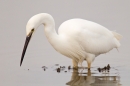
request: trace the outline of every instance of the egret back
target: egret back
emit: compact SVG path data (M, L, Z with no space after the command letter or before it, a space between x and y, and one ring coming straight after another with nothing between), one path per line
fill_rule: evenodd
M109 30L103 26L101 26L101 25L94 22L82 19L70 19L72 20L65 21L65 22L60 25L62 26L60 26L58 31L59 35L65 35L68 39L69 40L75 41L76 42L82 47L85 52L90 53L96 55L98 55L109 52L111 50L114 48L115 48L119 47L120 43L119 42L113 33ZM73 47L75 47L78 45L73 45Z

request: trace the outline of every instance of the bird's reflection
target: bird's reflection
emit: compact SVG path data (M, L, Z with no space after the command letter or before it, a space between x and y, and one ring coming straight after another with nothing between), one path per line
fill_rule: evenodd
M90 70L86 73L88 74L84 76L81 74L79 74L78 70L73 70L72 77L71 75L71 80L69 82L65 83L70 86L121 86L119 83L119 76L92 76L91 70Z

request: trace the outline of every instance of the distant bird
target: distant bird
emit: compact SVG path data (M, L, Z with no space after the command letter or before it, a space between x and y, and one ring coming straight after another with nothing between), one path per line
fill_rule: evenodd
M120 46L120 42L119 41L121 37L121 35L115 32L111 31L104 27L98 24L91 21L86 20L78 18L68 20L62 23L59 28L58 33L56 33L55 27L55 23L53 17L49 14L45 13L41 13L36 15L35 15L29 19L29 20L26 26L26 39L21 58L20 66L21 66L28 44L33 34L36 30L41 24L44 25L44 31L47 38L50 43L56 51L72 59L74 69L75 68L77 68L79 63L82 67L82 63L85 59L86 60L88 65L88 69L92 68L91 67L91 64L98 55L103 54L108 52L114 48L118 48Z

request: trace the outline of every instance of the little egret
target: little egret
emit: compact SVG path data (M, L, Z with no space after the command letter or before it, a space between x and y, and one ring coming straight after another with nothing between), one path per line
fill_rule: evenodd
M72 59L74 69L75 68L77 68L79 63L82 67L82 63L85 59L86 60L88 65L88 69L92 68L91 67L91 64L98 55L103 54L108 52L114 48L118 48L120 46L120 42L119 41L121 37L121 35L113 31L111 31L104 27L98 24L91 21L86 20L78 18L68 20L61 24L59 28L58 33L56 33L55 27L55 23L53 17L49 14L45 13L42 13L35 15L28 20L26 27L26 39L21 58L20 66L21 66L28 44L33 34L40 25L43 24L44 26L44 31L47 38L50 43L56 51Z

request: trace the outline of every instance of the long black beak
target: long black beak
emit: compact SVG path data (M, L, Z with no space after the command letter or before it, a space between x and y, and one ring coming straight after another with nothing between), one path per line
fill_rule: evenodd
M24 57L24 56L26 52L27 47L31 38L32 35L34 31L34 29L33 29L26 38L25 44L23 50L21 58L20 65L21 67Z

